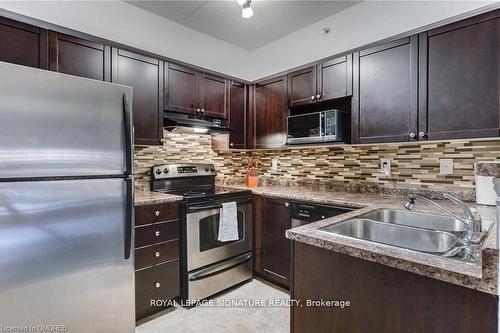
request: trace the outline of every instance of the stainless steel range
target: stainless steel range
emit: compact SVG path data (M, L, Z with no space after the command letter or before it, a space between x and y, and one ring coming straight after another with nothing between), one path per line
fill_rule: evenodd
M215 183L216 170L212 164L176 164L156 166L152 168L153 177L151 187L153 191L179 195L184 197L181 203L181 296L182 301L203 299L223 290L252 278L252 202L251 191L245 190L223 190L216 188ZM224 241L218 240L222 203L236 202L238 236L238 240Z

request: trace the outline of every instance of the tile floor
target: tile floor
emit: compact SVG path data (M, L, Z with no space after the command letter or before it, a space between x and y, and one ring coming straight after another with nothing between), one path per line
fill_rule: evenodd
M256 307L197 307L186 309L179 306L177 308L158 317L141 324L136 329L136 333L236 333L289 333L290 310L288 306ZM262 300L268 304L268 300L278 300L274 303L289 301L289 296L286 291L268 284L260 280L255 279L250 282L218 296L214 300L220 299L241 300Z

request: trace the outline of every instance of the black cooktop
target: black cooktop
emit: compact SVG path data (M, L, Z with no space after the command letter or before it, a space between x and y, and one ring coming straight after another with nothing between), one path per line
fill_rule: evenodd
M213 201L226 200L240 197L245 196L249 196L253 193L249 190L234 189L228 188L214 187L216 188L206 189L202 191L198 191L194 189L187 189L165 190L156 190L156 192L165 193L183 196L184 197L183 202L187 203L196 202Z

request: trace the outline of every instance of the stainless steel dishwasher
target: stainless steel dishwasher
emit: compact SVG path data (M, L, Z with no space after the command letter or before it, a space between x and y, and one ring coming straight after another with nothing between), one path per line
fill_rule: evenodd
M291 213L291 227L293 228L317 221L335 216L352 211L354 208L345 207L328 205L324 205L306 202L292 202Z

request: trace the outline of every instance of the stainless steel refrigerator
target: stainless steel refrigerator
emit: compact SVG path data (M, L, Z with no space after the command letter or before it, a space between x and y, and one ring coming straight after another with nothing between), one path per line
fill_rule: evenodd
M129 87L14 65L0 62L0 331L15 331L19 326L27 332L62 331L74 333L128 333L134 331L135 323L133 254L133 228L132 144L131 105L132 91Z

